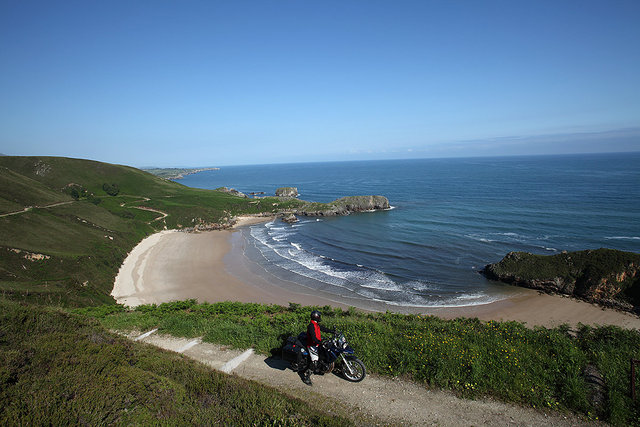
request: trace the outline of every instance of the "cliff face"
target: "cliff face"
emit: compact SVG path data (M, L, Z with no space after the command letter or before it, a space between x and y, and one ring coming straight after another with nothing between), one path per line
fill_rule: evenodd
M350 196L344 197L328 204L312 203L307 204L296 210L296 214L306 216L326 216L349 215L350 213L390 209L389 200L383 196Z
M281 187L277 189L276 190L275 195L278 197L298 197L298 191L296 187Z
M609 249L600 249L566 253L549 256L535 255L523 252L510 252L500 262L488 265L481 271L487 278L511 284L540 290L549 293L564 294L603 305L633 311L640 311L640 254Z

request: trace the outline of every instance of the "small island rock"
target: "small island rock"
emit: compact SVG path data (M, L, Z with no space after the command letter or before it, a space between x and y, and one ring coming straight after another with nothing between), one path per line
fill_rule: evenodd
M390 205L388 199L383 196L347 196L326 204L309 203L296 211L297 215L312 216L331 216L348 215L357 212L367 212L390 209Z
M276 190L275 194L279 197L298 197L298 191L296 187L281 187Z
M292 213L289 213L282 218L282 221L287 223L292 224L298 222L298 218Z

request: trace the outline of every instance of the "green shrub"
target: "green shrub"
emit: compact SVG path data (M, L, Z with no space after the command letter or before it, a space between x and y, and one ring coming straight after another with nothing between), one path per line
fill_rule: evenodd
M340 416L324 414L307 403L287 397L275 389L215 371L175 353L166 352L147 345L135 343L107 331L94 320L85 317L0 300L0 421L0 425L230 425L280 425L303 426L322 425L329 426L348 425L348 421ZM106 317L123 313L123 309L107 309L88 309L82 312Z
M343 331L370 371L381 375L406 377L433 387L447 389L467 398L490 396L533 407L575 411L590 416L600 416L614 424L622 425L637 422L639 410L638 402L632 403L628 395L629 359L640 350L640 332L610 327L595 328L581 327L576 338L568 327L530 329L517 322L482 322L477 319L444 320L433 316L405 315L390 313L374 314L328 307L307 307L291 303L288 307L230 302L198 304L193 300L165 304L141 306L133 310L97 315L107 328L146 330L157 327L165 333L186 337L202 336L205 341L241 348L251 347L264 354L275 353L288 335L294 335L306 329L310 313L314 308L322 311L324 325ZM588 387L582 372L588 364L594 364L608 382L609 392L604 413L593 407L588 398Z
M113 196L117 196L120 190L117 184L113 184L103 183L102 188L108 195Z

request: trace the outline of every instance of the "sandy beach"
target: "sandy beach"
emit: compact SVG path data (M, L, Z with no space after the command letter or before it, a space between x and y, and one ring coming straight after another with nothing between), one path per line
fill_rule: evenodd
M143 304L160 303L194 298L201 302L235 301L285 305L291 302L306 305L342 305L335 302L301 292L285 292L281 289L256 276L251 280L241 280L227 272L224 261L231 248L230 238L235 229L230 230L189 233L177 231L163 231L150 236L139 243L126 258L118 273L111 295L120 303L132 307ZM234 228L271 220L268 217L240 217Z
M237 301L284 305L291 303L322 306L326 305L342 307L355 306L362 309L374 311L389 309L394 312L394 307L368 304L357 301L340 301L331 295L319 293L292 283L273 283L241 266L237 259L243 255L230 252L236 228L231 230L188 233L177 231L164 231L148 237L138 244L127 257L119 272L111 295L120 303L130 306L194 298L202 302ZM522 289L513 297L485 305L445 308L397 309L401 311L435 315L444 318L467 317L477 317L482 320L513 320L525 323L529 326L553 327L562 324L615 325L626 328L640 329L640 318L627 313L601 308L588 303L560 296L541 294L532 290ZM241 217L235 228L269 220L264 217ZM233 265L233 275L229 270Z

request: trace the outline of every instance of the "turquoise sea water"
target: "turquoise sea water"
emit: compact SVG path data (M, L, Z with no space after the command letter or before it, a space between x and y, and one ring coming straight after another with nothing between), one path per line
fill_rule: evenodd
M326 202L348 195L383 195L389 198L393 210L331 218L303 218L293 226L277 221L243 229L247 259L262 266L266 274L334 294L384 302L394 305L421 307L476 305L500 299L512 291L510 287L489 282L476 272L486 264L498 261L509 251L526 251L541 254L605 247L640 253L640 153L613 154L344 162L226 167L185 177L181 182L189 186L203 188L233 187L243 192L262 191L272 195L278 186L296 186L303 200Z

